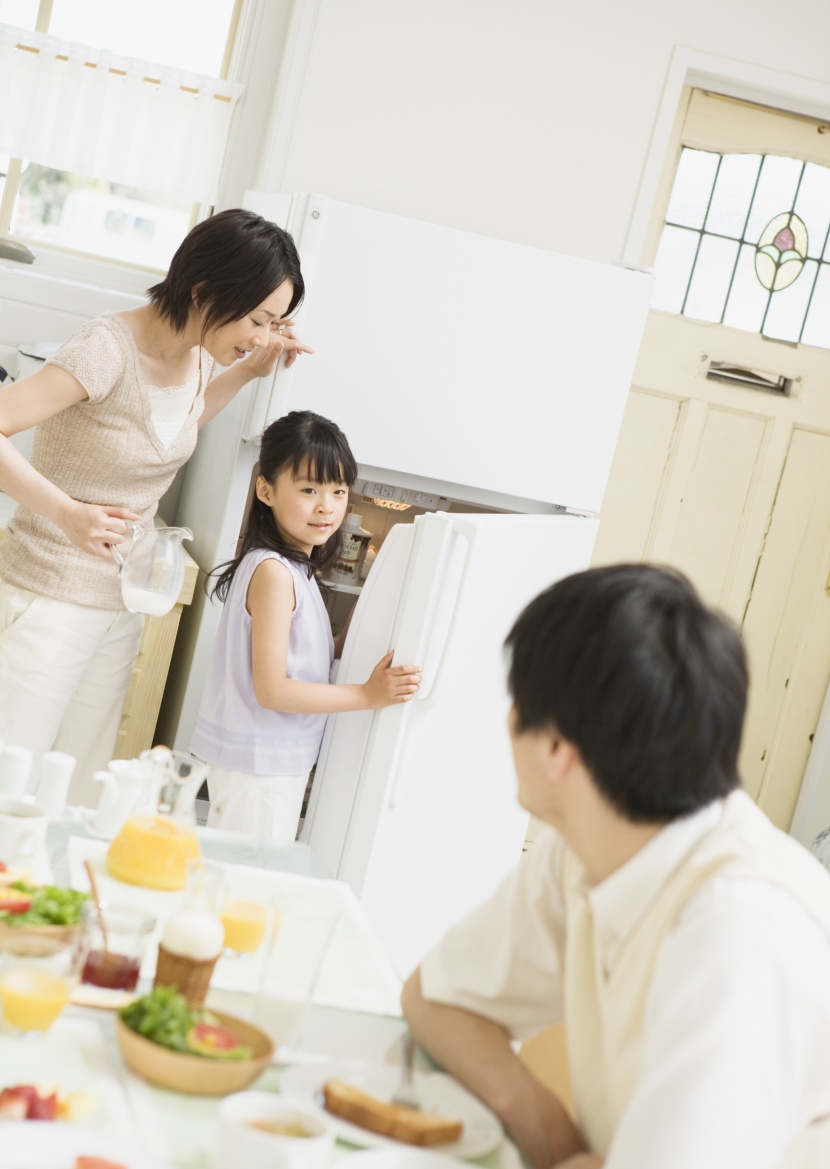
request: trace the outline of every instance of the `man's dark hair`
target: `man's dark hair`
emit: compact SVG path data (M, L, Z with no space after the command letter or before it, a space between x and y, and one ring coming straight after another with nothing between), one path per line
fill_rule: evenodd
M746 657L738 632L727 618L704 605L687 579L677 571L633 564L593 569L567 577L546 590L525 608L505 641L510 657L508 684L514 705L517 731L552 729L577 746L600 792L626 818L634 822L661 822L690 814L738 786L737 762L748 688Z
M304 286L297 249L291 236L275 224L246 209L229 209L204 220L189 232L174 255L165 279L148 290L149 299L177 332L184 332L194 303L205 312L204 327L205 331L240 319L250 313L287 280L294 290L285 316L290 316L303 298Z

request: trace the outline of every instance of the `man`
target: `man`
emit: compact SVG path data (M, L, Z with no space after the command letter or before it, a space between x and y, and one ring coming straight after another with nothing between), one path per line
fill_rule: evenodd
M705 607L682 575L648 566L624 565L587 571L560 581L527 606L509 635L510 730L521 804L548 824L516 871L491 900L450 932L408 980L403 993L404 1013L415 1036L435 1058L494 1109L534 1169L821 1169L830 1165L830 1104L830 875L805 849L773 827L739 787L736 764L745 707L748 674L739 637L726 620ZM561 1103L525 1069L510 1044L564 1018L578 1128L571 1123Z

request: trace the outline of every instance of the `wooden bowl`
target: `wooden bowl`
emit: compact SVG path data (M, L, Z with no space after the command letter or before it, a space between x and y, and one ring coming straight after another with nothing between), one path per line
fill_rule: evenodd
M216 1011L211 1011L221 1025L228 1027L252 1050L252 1058L247 1060L226 1060L172 1051L143 1037L129 1028L119 1016L116 1020L116 1031L121 1054L126 1065L140 1076L159 1086L189 1095L221 1096L240 1091L260 1076L270 1064L274 1051L273 1043L263 1031L244 1020Z
M0 950L13 945L15 941L24 938L28 940L38 938L55 939L61 941L67 941L75 938L83 928L81 924L67 925L40 925L25 923L16 926L10 925L4 920L0 918Z

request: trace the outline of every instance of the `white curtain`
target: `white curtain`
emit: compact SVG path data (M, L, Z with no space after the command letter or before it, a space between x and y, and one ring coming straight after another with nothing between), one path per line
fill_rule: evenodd
M190 74L0 23L0 152L45 165L197 202L214 202L233 111L243 86L214 78Z

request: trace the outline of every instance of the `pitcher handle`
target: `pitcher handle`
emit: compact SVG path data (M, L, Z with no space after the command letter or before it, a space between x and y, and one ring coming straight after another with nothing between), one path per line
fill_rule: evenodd
M121 546L115 545L109 545L112 558L119 570L119 576L122 575L129 555L136 543L141 539L144 534L144 530L138 522L128 522L127 528L126 540L130 542L126 555L121 551Z

